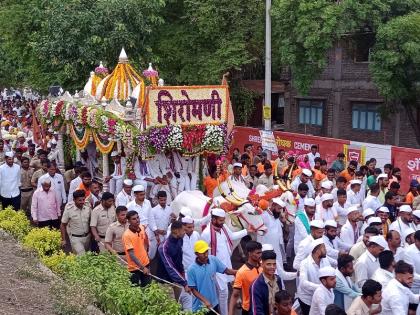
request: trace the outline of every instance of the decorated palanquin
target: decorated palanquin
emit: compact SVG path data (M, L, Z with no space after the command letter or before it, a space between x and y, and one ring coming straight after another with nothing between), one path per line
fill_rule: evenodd
M227 85L207 86L164 86L157 71L151 65L140 74L130 64L124 49L120 53L119 61L113 72L109 73L102 63L92 72L83 92L72 96L68 93L59 98L44 100L39 108L39 116L43 124L70 134L78 150L83 150L93 140L101 153L106 154L113 150L115 144L121 142L124 150L146 159L168 150L176 150L185 155L200 155L204 153L221 153L227 149L229 141L227 121L231 112L230 107L229 90Z

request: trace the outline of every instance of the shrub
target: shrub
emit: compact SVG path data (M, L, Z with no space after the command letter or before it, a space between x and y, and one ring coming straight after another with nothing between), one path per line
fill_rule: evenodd
M8 207L7 209L0 211L1 216L0 223L0 228L4 230L19 240L22 240L25 236L31 229L30 223L23 211L19 211L17 212L9 209Z
M36 251L40 257L52 255L60 251L61 243L61 236L60 232L56 230L52 230L46 227L42 228L34 228L25 236L23 240L23 244L25 247Z
M75 256L72 254L68 255L61 250L57 252L50 256L45 256L41 257L41 261L56 274L62 274L64 269L63 267L65 264L69 264L74 263Z
M98 304L104 312L114 314L171 315L181 315L190 313L182 311L180 305L174 300L170 298L164 287L154 283L146 288L134 287L130 281L130 273L123 267L118 262L112 255L106 254L97 255L90 253L81 256L77 256L74 261L69 263L66 260L63 265L63 275L68 281L83 282L95 296Z

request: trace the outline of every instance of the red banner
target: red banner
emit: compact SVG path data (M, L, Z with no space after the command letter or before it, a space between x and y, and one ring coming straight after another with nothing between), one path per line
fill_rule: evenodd
M397 147L392 146L391 150L392 154L393 166L401 169L402 182L401 185L401 190L403 193L407 193L409 189L409 184L412 179L420 180L420 150L418 149Z
M327 160L328 164L331 165L339 152L344 152L344 145L349 145L350 141L306 135L286 132L274 131L275 140L279 149L281 148L288 152L295 154L302 158L305 154L309 152L312 145L317 145L319 149L319 152L322 158ZM245 144L249 143L254 145L256 151L256 147L261 144L261 140L259 130L255 128L243 127L235 127L234 130L232 149L237 148L242 152Z

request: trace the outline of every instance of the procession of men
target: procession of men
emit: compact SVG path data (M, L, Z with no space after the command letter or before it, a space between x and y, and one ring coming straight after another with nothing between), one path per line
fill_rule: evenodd
M220 164L215 163L218 157L207 158L204 164L200 164L200 158L169 151L148 160L137 158L134 164L134 176L127 176L127 161L123 150L114 149L110 154L112 174L103 178L95 147L87 148L73 166L65 171L58 169L63 163L57 150L58 135L51 130L43 135L47 146L40 145L32 125L32 115L37 103L16 98L1 101L2 108L0 150L0 194L2 209L9 207L24 210L34 226L60 230L64 249L77 255L92 252L109 252L117 256L130 273L132 284L144 287L157 279L175 284L175 295L184 310L196 312L205 307L209 314L234 315L238 314L271 315L301 314L306 315L337 314L420 314L420 182L411 180L409 192L401 191L401 182L406 175L389 163L379 168L374 157L361 166L355 161L346 162L344 152L337 152L337 158L330 167L315 144L302 160L279 149L277 158L270 161L268 153L247 143L241 152L237 149ZM255 205L257 215L261 216L265 232L248 222L232 229L232 215L222 205L212 206L205 215L199 217L188 207L182 207L177 215L170 206L181 192L201 190L211 199L218 185L227 180L252 190L262 186L267 191L279 191L278 181L289 180L296 214L287 210L291 205L280 195ZM200 183L200 168L203 175Z

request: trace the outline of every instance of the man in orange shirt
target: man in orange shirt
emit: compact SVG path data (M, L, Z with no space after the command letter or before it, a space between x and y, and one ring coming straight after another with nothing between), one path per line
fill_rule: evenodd
M267 162L271 163L273 171L274 170L277 168L277 163L276 165L275 161L271 161L267 159L267 153L262 151L261 156L262 157L260 163L257 164L257 168L259 173L261 174L264 173L264 166L266 162Z
M420 185L417 180L412 180L410 183L410 190L406 196L405 198L405 202L408 203L412 204L414 200L414 198L418 196L419 195L418 186Z
M81 190L85 191L86 197L87 199L90 195L90 185L92 181L92 177L90 173L87 171L85 172L83 172L80 176L82 180L82 181L76 190Z
M140 225L140 221L138 213L132 209L126 214L129 225L128 229L123 233L122 240L127 260L128 270L131 274L131 282L135 285L139 285L143 287L150 284L151 280L149 266L150 261L147 253L148 251L148 239L143 225Z
M348 183L352 180L355 179L355 172L357 168L357 161L350 161L348 166L346 170L342 171L340 174L340 176L345 177Z
M242 296L242 315L246 315L249 314L250 302L250 288L252 284L262 271L262 268L260 267L260 263L262 252L262 245L255 241L249 241L246 245L246 249L248 257L247 261L237 272L233 286L233 290L229 306L229 315L234 315L238 299Z
M321 182L327 177L327 161L325 160L321 160L320 163L320 167L319 169L315 169L315 168L312 170L314 174L314 185L315 190L319 190Z
M203 183L205 195L206 195L211 198L213 198L213 193L218 184L217 181L217 170L215 166L210 168L209 169L209 175L204 178ZM225 170L219 177L220 183L224 181L228 178L228 174Z

